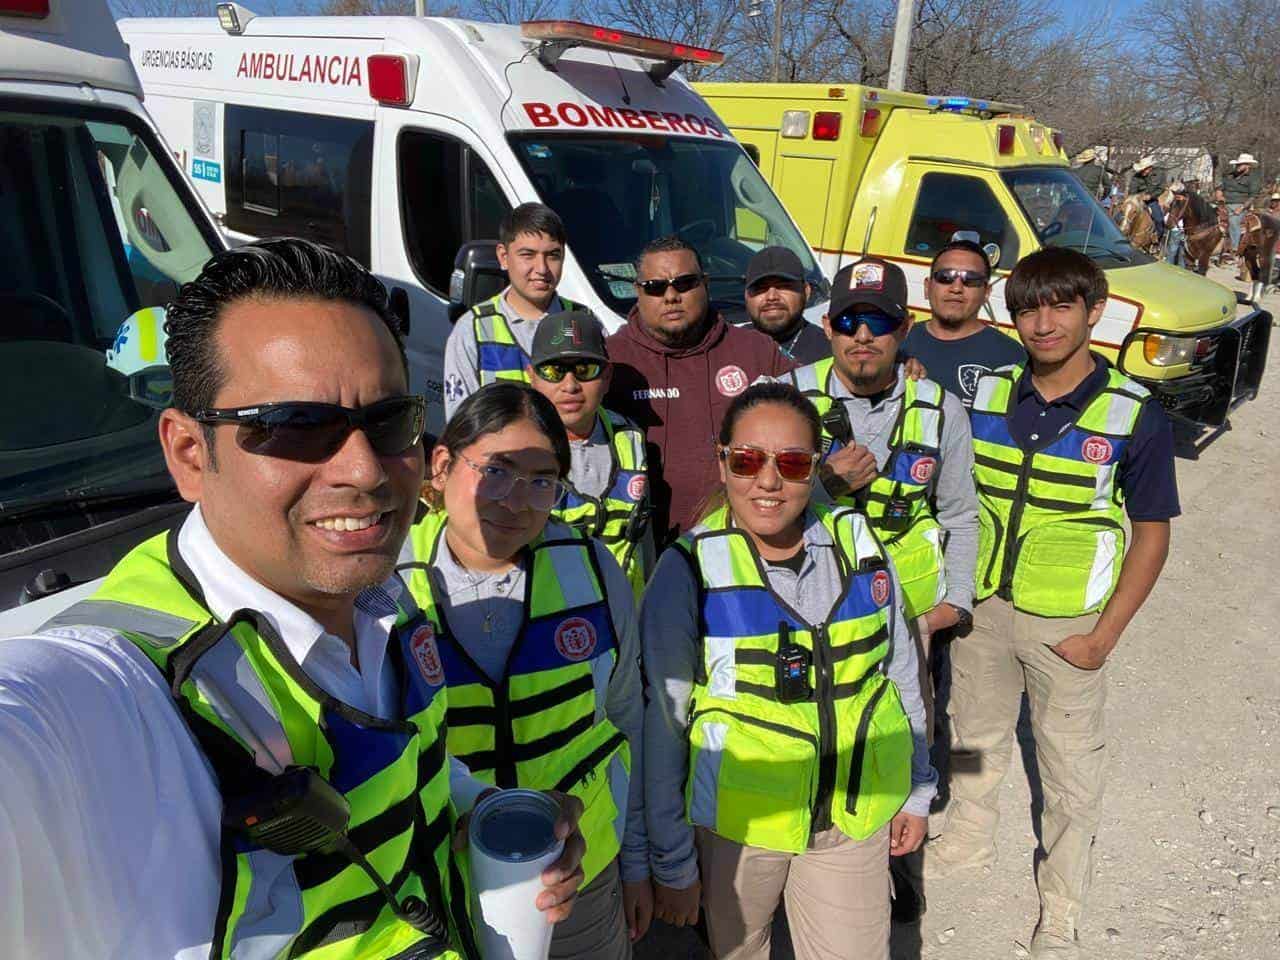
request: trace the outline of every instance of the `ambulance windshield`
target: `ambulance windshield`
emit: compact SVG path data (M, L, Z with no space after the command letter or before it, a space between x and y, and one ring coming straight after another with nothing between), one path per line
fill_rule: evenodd
M710 280L711 301L719 308L730 312L742 309L746 263L763 246L780 245L793 249L804 265L814 291L812 302L821 302L828 298L828 286L807 245L750 158L736 143L680 137L512 134L513 147L542 200L558 212L566 224L571 249L604 303L624 317L636 301L634 258L649 240L675 234L697 249Z
M95 522L90 504L135 498L174 496L157 438L157 419L169 396L162 311L144 309L164 305L183 283L193 278L218 244L211 226L203 221L175 165L158 162L164 147L128 112L74 106L54 100L0 99L0 390L0 522L61 509L81 511L79 523L63 518L29 527L67 533ZM0 553L25 545L1 541Z
M1107 212L1086 190L1072 172L1060 167L1033 167L1005 171L1001 174L1044 245L1065 247L1080 251L1097 260L1104 269L1149 263L1150 258L1133 247L1110 218Z

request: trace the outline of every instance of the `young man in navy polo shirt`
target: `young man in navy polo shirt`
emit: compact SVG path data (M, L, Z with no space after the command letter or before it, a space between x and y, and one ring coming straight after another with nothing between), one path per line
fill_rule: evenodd
M1167 557L1171 518L1179 514L1171 425L1149 393L1089 350L1090 330L1101 317L1107 297L1107 278L1091 259L1074 251L1050 247L1022 259L1007 281L1006 302L1030 360L1027 368L1010 367L980 378L971 411L981 529L972 633L953 644L952 755L973 755L974 763L954 762L949 818L940 838L925 847L925 877L933 880L993 863L999 792L1009 761L1022 693L1028 696L1044 795L1043 854L1035 874L1042 908L1030 951L1033 958L1078 957L1077 931L1092 871L1091 853L1100 818L1106 750L1103 722L1106 664L1122 633L1151 592Z

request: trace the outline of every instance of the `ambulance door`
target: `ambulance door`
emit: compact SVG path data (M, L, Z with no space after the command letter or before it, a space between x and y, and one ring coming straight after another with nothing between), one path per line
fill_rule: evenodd
M378 136L373 210L374 269L389 285L403 287L409 298L410 328L406 344L413 390L423 392L429 403L428 430L437 434L443 427L443 352L452 326L449 315L449 283L457 251L463 243L475 240L497 240L499 222L512 209L515 192L491 153L471 129L452 119L437 115L380 108L377 123Z
M958 231L976 232L982 245L993 243L1001 248L996 270L1006 276L1021 256L1037 247L1022 218L1009 215L1015 203L994 170L953 164L942 164L909 160L901 194L902 200L893 217L884 217L877 226L873 250L901 262L908 281L909 301L918 321L927 318L929 310L922 285L933 257ZM1000 278L992 289L990 320L1009 327Z

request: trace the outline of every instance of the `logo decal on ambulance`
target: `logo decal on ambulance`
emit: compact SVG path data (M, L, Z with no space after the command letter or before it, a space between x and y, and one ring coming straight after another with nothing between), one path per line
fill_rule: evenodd
M647 480L645 474L637 474L630 478L627 485L627 492L630 499L637 502L641 500L645 492Z
M882 607L886 605L889 599L891 582L888 573L883 570L879 570L873 575L871 586L871 596L874 603L878 606Z
M855 265L852 272L853 289L882 291L884 287L884 266L879 263L869 262Z
M728 365L720 369L716 375L717 386L722 395L732 397L741 393L748 387L748 381L745 372L738 365Z
M910 469L910 476L917 484L925 484L930 480L934 473L936 468L937 462L936 458L929 456L925 456L917 459Z
M414 631L410 641L410 651L425 681L432 686L441 686L445 678L443 665L439 655L432 626L428 624L420 627Z
M1113 452L1112 444L1106 438L1091 436L1084 441L1081 448L1081 454L1086 461L1096 464L1105 464L1110 460Z
M589 657L596 647L597 635L594 626L586 619L579 617L572 617L563 621L557 628L554 641L557 650L567 659L573 661L580 661Z

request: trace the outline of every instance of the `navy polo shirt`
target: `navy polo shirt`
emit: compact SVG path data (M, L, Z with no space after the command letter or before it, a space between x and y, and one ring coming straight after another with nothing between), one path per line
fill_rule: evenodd
M1164 521L1180 515L1174 463L1174 443L1172 426L1159 403L1153 400L1144 404L1131 441L1126 447L1118 466L1116 479L1125 496L1125 509L1130 521ZM1092 397L1106 385L1110 363L1095 354L1095 370L1069 394L1047 403L1033 385L1029 366L1024 372L1015 387L1015 404L1008 422L1010 434L1024 451L1040 447L1067 429L1079 417Z

